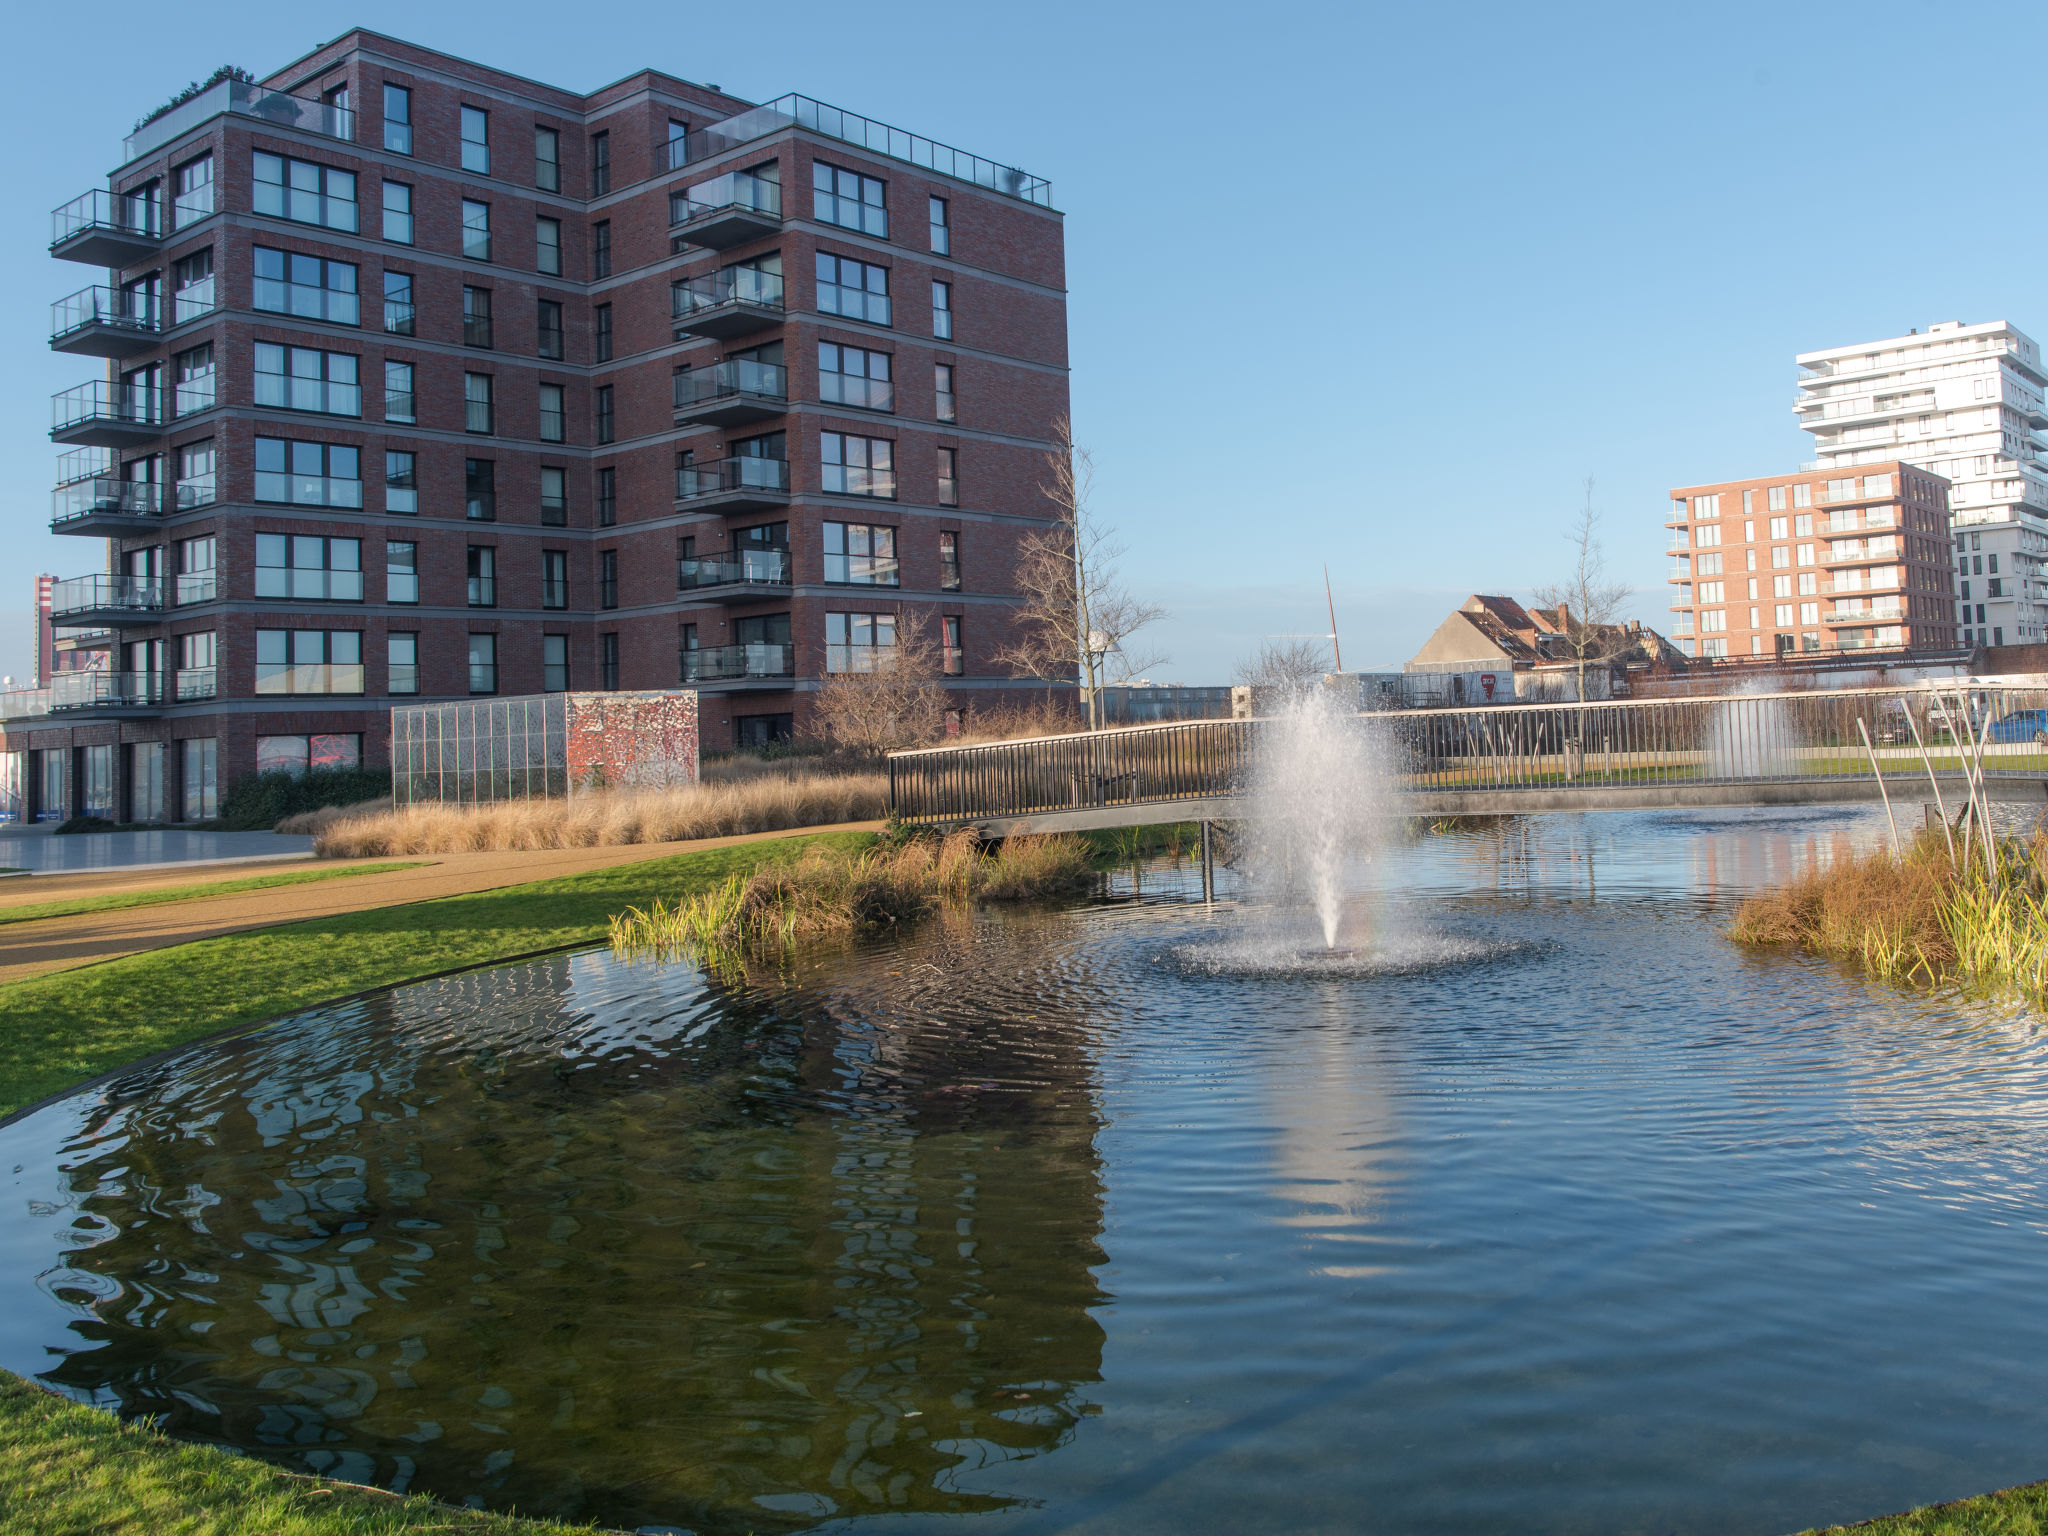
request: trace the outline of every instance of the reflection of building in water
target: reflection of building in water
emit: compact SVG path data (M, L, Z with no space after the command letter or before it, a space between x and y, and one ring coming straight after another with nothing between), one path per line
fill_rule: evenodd
M95 1131L124 1172L102 1189L96 1160L72 1173L79 1204L111 1234L68 1262L107 1293L78 1332L91 1342L44 1374L53 1382L162 1420L171 1433L243 1447L310 1471L620 1525L779 1528L835 1513L975 1511L1006 1502L957 1488L979 1465L1042 1453L1065 1440L1101 1367L1093 1266L1102 1263L1093 1066L1079 1025L1043 1008L1023 1027L939 1030L942 1019L876 1005L817 1007L787 992L702 988L686 968L628 968L585 957L472 975L314 1017L150 1078Z
M1317 1257L1317 1269L1327 1274L1354 1278L1380 1272L1371 1254L1381 1204L1399 1174L1394 1165L1399 1122L1390 1089L1400 1079L1391 1055L1394 1033L1361 1031L1333 992L1324 997L1321 1020L1288 1036L1292 1048L1265 1081L1278 1131L1273 1153L1273 1197L1293 1207L1280 1221L1337 1248Z

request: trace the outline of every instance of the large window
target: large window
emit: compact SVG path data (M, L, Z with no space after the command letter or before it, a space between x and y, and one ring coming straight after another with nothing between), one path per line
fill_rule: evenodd
M411 91L407 88L387 83L383 87L383 143L385 150L409 156L413 153L413 138L411 114Z
M820 399L825 402L883 411L893 411L894 404L890 354L821 341L819 348Z
M896 479L893 464L893 441L885 439L869 438L831 432L820 433L822 490L833 493L890 498L896 496Z
M471 694L494 694L498 688L496 635L472 633L468 636L469 690Z
M356 631L257 629L257 646L255 692L260 696L286 694L363 694L362 632Z
M828 521L823 524L824 578L827 583L863 585L898 586L901 579L896 547L896 529L889 527Z
M174 412L180 416L211 409L216 401L216 385L213 349L210 343L176 354L173 360Z
M870 673L894 657L897 643L897 617L893 614L829 613L825 614L828 673Z
M495 546L472 546L467 547L467 602L469 607L494 607L496 603L495 578Z
M492 348L494 340L492 289L466 284L462 289L463 307L463 341L466 346L481 348Z
M179 258L172 263L172 325L178 325L211 312L215 306L213 249L208 247Z
M885 203L885 184L879 179L814 161L814 217L819 221L883 238L888 236L888 218Z
M479 373L464 373L465 429L468 433L488 435L494 432L493 375Z
M253 208L258 213L349 232L358 230L356 178L351 172L256 150L254 154Z
M363 601L364 592L360 539L257 532L255 595L260 598L282 598L318 601Z
M214 440L207 439L180 445L175 451L176 478L175 489L175 505L180 511L209 504L216 499L217 460Z
M420 600L418 565L418 546L417 542L392 540L386 543L387 561L386 602L394 604L417 604Z
M217 739L209 737L185 739L179 742L181 796L183 819L189 821L213 819L218 813Z
M468 457L465 461L465 516L471 520L495 520L495 460Z
M816 255L817 303L821 312L883 325L891 324L887 268L865 263L819 251Z
M358 373L358 359L353 355L258 341L254 344L256 406L351 416L362 415L362 395Z
M259 772L282 771L301 775L311 768L360 767L362 737L360 733L319 733L295 735L263 735L256 738L256 764Z
M538 387L539 403L539 434L542 441L559 443L565 441L565 413L564 386L542 382Z
M537 353L542 359L561 360L565 355L565 336L562 305L559 301L539 300L537 315Z
M463 254L466 258L488 262L491 258L490 205L480 201L463 199L461 205L463 236Z
M410 245L414 243L413 190L410 185L387 180L383 182L382 204L383 210L382 234L386 241Z
M537 268L542 274L559 275L562 271L562 224L560 220L552 217L539 217L536 222L537 240Z
M354 508L362 507L360 451L352 446L260 437L255 438L255 492L257 501Z
M383 280L384 302L383 329L390 334L414 335L416 313L413 293L413 276L408 273L385 271Z
M180 228L211 215L215 208L213 156L209 153L185 162L173 170L172 228Z
M258 246L253 249L252 307L261 310L350 325L359 324L360 312L356 265Z
M180 541L176 544L177 571L175 577L175 602L179 605L213 601L218 595L217 572L217 547L215 535L209 534Z
M387 632L387 691L394 695L412 695L420 692L418 645L419 636L414 632Z
M460 109L461 164L463 171L485 175L490 174L491 162L488 135L489 114L486 110L464 104Z
M388 514L415 515L418 511L418 499L416 455L413 451L387 450L385 454L385 508Z
M535 138L536 185L539 190L558 192L561 186L559 136L558 130L536 125Z
M543 525L566 526L568 505L566 485L566 469L554 466L543 466L540 471L541 494L540 499L540 520Z
M412 363L386 359L384 363L384 416L387 421L403 423L416 423L415 369Z
M541 555L542 585L542 607L550 609L565 609L567 604L568 578L567 574L568 556L565 550L543 550Z

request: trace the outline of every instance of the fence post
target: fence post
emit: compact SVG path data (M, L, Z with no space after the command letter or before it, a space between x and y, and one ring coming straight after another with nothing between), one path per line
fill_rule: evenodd
M1214 899L1213 822L1204 819L1200 824L1200 857L1203 898L1204 904L1213 905Z

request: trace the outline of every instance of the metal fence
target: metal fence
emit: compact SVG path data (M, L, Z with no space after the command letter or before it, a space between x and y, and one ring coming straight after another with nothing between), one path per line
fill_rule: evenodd
M1398 790L1427 791L1603 788L1831 780L1869 777L1874 761L1883 775L1961 774L1979 758L1987 775L2048 775L2048 681L2023 686L1962 681L1954 685L1602 703L1374 712L1359 715ZM892 811L909 823L947 822L1243 794L1251 784L1264 720L1201 721L893 754L889 760Z

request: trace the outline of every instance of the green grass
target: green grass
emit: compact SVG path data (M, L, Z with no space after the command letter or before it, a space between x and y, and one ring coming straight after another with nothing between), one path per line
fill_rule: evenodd
M132 892L70 898L0 909L0 925L36 920L139 907L347 877L423 867L435 861L411 861L279 873L212 883L202 883Z
M479 1536L555 1536L597 1529L490 1514L294 1475L213 1447L179 1444L142 1425L123 1425L110 1414L86 1408L0 1372L0 1527L13 1536L384 1536L410 1532L475 1533Z
M194 942L0 986L0 1115L102 1073L197 1039L368 990L516 955L606 939L610 916L630 905L695 893L766 861L792 858L813 841L859 846L873 833L835 833L734 845L497 890L318 919Z
M2048 1483L2035 1483L1946 1504L1932 1505L1897 1515L1807 1532L1801 1536L1842 1536L1851 1531L1863 1536L2048 1536Z

